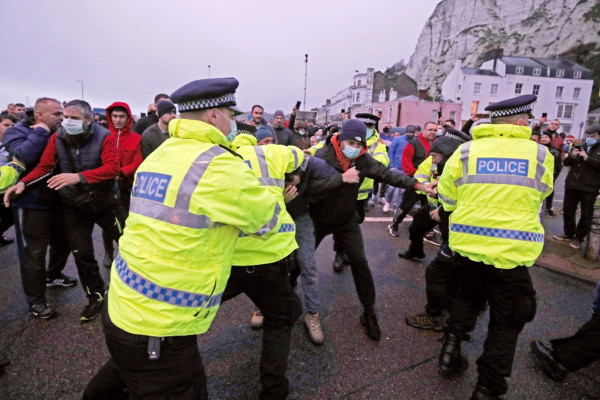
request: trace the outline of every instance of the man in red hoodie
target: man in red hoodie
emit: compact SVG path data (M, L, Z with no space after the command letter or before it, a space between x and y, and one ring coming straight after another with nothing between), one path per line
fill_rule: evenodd
M120 194L120 199L124 209L128 214L129 208L130 198L134 175L137 169L143 160L141 149L141 135L132 131L133 121L131 110L127 103L121 102L115 102L106 108L106 115L109 129L116 141L117 149L119 154L120 168L118 179ZM104 267L108 268L112 265L114 249L112 241L109 234L103 230L103 239L105 251L105 255L103 263Z

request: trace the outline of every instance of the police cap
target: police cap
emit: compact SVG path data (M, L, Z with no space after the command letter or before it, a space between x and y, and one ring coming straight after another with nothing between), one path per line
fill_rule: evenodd
M241 122L238 121L236 122L238 135L241 134L246 134L253 135L254 137L254 133L258 130L255 126Z
M236 115L243 114L240 110L236 108L235 92L239 84L237 79L231 77L227 78L216 78L196 80L188 83L173 92L170 97L172 101L178 105L180 112L194 111L212 108L227 107L236 113Z
M375 125L380 119L380 118L372 114L366 113L357 113L355 117L366 125Z
M538 98L534 95L527 94L529 95L523 95L502 101L489 105L485 108L485 111L489 111L490 118L504 117L524 113L529 114L529 118L533 118L531 111L534 103Z

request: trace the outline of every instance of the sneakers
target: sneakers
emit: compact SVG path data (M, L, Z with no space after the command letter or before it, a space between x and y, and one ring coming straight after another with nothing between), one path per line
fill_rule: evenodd
M572 241L574 238L571 236L569 236L564 234L562 235L553 235L553 237L555 240L564 241Z
M0 246L6 245L10 244L14 242L14 239L6 237L7 236L0 236Z
M321 327L318 313L316 314L307 313L305 319L305 323L308 330L309 336L313 344L320 345L324 342L324 335Z
M264 317L260 310L259 309L255 309L254 313L253 313L251 318L250 325L252 329L258 329L262 328L263 324Z
M390 235L395 237L399 237L398 226L394 226L394 225L395 224L392 223L388 224L388 230Z
M390 204L386 202L385 202L383 206L383 212L385 213L389 212L390 206Z
M550 217L554 217L556 215L553 210L554 209L546 209L546 210L545 214L549 216Z
M424 242L437 246L441 246L442 242L441 234L435 231L434 231L429 234L426 234L423 239Z
M345 265L345 260L344 253L336 253L335 258L333 264L333 271L337 273L341 273L343 271L344 263Z
M65 275L61 273L58 277L53 279L51 278L47 278L46 286L49 287L59 286L66 287L71 287L76 285L78 281L75 279Z
M411 316L405 317L406 324L417 329L432 330L440 333L443 329L443 316L433 316L428 314L427 312L416 314Z
M33 317L40 319L49 319L56 315L56 314L55 310L54 310L45 303L39 303L35 304L30 307L30 311Z
M80 315L80 322L86 322L90 321L94 319L99 315L102 308L102 305L104 301L104 297L106 292L96 292L90 296L88 305L86 305L84 309Z
M379 341L381 337L381 333L380 328L378 324L377 318L374 310L366 310L360 317L360 323L367 328L367 334L369 338L375 341Z
M575 249L579 249L581 247L582 241L576 238L570 242L570 247L574 248Z
M385 197L380 197L380 202L382 205L386 204L386 202Z
M112 254L106 252L103 261L103 266L108 269L110 269L112 265L113 262L113 258Z
M375 197L371 197L368 201L368 205L371 207L374 207L376 202L375 201Z

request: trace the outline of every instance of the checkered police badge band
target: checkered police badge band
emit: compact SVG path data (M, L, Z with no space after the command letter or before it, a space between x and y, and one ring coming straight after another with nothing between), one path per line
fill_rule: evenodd
M375 120L368 118L356 118L360 121L366 124L375 124L376 122Z
M197 100L179 103L178 106L180 111L188 111L199 110L224 106L232 105L236 105L235 96L232 92L227 94L216 98Z
M523 113L529 113L532 109L532 108L531 104L523 106L506 109L491 111L490 112L490 118L495 118L504 116L508 116Z

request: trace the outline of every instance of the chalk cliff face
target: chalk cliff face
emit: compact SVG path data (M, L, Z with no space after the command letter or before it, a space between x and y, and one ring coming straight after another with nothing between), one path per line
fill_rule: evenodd
M428 90L430 95L438 95L443 81L454 65L456 60L460 60L465 67L478 67L486 50L496 47L504 49L504 55L540 57L552 58L581 43L600 43L600 23L591 20L585 21L584 15L591 12L597 0L443 0L437 6L422 31L415 50L408 63L406 73L417 81L419 89Z

